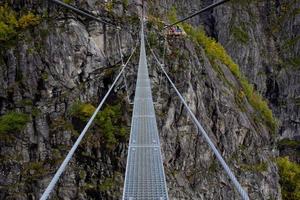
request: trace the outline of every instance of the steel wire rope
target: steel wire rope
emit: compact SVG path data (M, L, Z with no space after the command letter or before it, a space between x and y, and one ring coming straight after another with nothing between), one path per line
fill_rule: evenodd
M115 24L114 24L110 22L108 22L97 17L89 13L87 13L87 12L77 8L76 7L63 2L58 0L49 0L52 2L62 6L71 10L77 13L85 16L95 20L99 22L104 23L108 25L116 27L117 29L121 28Z
M202 9L197 12L182 19L176 22L166 26L162 29L165 29L171 27L178 24L191 18L197 15L209 10L214 8L227 2L231 0L221 0L221 1L214 3Z
M122 66L121 70L109 89L103 98L91 117L85 127L68 153L66 157L59 168L56 172L51 181L44 192L40 200L46 200L49 196L50 194L53 190L62 173L63 173L67 165L71 159L78 146L92 123L97 114L105 102L105 101L114 87L121 75L125 68L128 64L131 58L136 50L136 48L135 48L125 64L123 65Z
M243 200L249 200L249 197L247 193L242 187L229 167L210 138L198 120L185 101L183 97L176 87L172 80L171 79L168 75L164 68L164 66L158 59L156 55L149 44L148 42L148 44L149 48L154 57L161 69L164 74L173 88L190 115L200 131L204 137L206 141L216 156L225 171L233 183L236 189L237 189Z

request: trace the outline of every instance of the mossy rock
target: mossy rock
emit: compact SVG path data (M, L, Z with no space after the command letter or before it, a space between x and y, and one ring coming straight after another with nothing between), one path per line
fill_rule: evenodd
M296 163L290 161L288 157L280 157L277 159L277 163L279 168L280 181L282 194L283 199L295 200L299 200L300 198L300 165Z
M21 132L29 121L29 116L26 114L18 112L12 111L14 112L9 112L4 115L0 117L0 134L1 140L7 141L10 140L10 141L14 139L13 134L16 133Z
M94 123L96 126L95 130L99 130L95 136L101 137L105 140L100 140L105 144L107 148L112 150L121 140L125 140L128 136L129 131L126 126L124 126L123 112L121 107L121 103L117 103L116 105L106 105L104 109L99 112L96 116ZM76 102L71 107L69 112L72 118L79 119L84 125L91 116L94 112L96 108L92 104L88 103Z

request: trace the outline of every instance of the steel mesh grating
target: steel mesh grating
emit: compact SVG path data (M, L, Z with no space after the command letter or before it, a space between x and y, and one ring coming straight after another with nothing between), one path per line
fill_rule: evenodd
M162 162L160 145L158 132L152 98L151 89L146 60L145 48L143 39L142 38L138 75L135 95L131 129L129 146L123 195L123 200L167 200L168 196L166 186L164 171Z

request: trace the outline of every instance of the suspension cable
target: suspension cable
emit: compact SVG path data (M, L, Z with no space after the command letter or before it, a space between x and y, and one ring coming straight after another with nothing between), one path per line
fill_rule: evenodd
M101 101L99 105L96 109L78 138L69 152L61 165L57 171L40 199L41 200L46 200L49 196L50 194L53 190L62 173L63 173L67 165L71 159L75 151L82 140L87 131L88 130L97 114L103 105L105 101L114 87L118 80L122 74L124 70L134 53L136 49L137 48L135 48L125 64L126 65L123 65L121 70L109 89L104 97Z
M171 27L178 24L191 18L206 11L214 8L227 2L231 0L222 0L218 2L206 7L195 13L180 20L176 22L166 26L162 29L165 29Z
M225 171L229 177L240 194L243 200L249 200L248 194L247 193L242 187L231 170L230 169L225 161L206 132L189 107L183 97L180 93L171 79L168 75L164 68L164 65L160 63L160 62L148 43L149 48L162 71L165 75L169 82L172 86L182 102L195 123L200 131L204 137L206 141L216 156Z
M77 8L73 6L58 0L49 0L52 1L54 3L55 3L71 10L79 14L90 18L99 22L104 23L108 25L116 27L118 29L120 29L120 27L115 24L108 22L104 20L100 19L97 17L91 14Z

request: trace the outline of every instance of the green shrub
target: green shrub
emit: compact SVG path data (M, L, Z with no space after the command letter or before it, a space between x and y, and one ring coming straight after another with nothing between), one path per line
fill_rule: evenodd
M16 34L16 33L13 27L7 25L0 21L0 41L5 41L9 40L12 36Z
M96 108L92 105L88 103L76 102L71 106L71 107L69 112L72 117L76 117L80 119L80 120L84 122L88 120L92 115L94 112Z
M22 113L16 112L10 112L0 117L0 134L13 133L20 132L25 126L29 119L28 115Z
M10 40L16 36L18 32L30 27L38 25L40 22L40 17L30 12L26 14L21 15L18 20L17 14L13 9L6 4L1 6L0 7L0 42L2 42Z
M122 115L121 106L122 105L119 104L115 105L108 105L102 110L100 110L95 119L95 123L99 129L107 145L107 147L112 148L118 143L118 139L121 139L127 136L127 132L126 128L122 125ZM88 103L87 103L78 102L74 103L70 110L70 115L73 117L79 118L81 120L85 122L91 117L95 110L94 106Z
M33 14L34 13L29 12L28 14L21 16L19 20L18 21L18 27L22 29L26 29L26 28L38 25L40 22L40 17Z
M109 12L112 12L114 7L115 3L116 2L113 1L105 3L105 10Z
M2 6L0 6L0 42L2 41L6 41L10 39L16 35L16 30L15 30L18 24L17 18L16 17L16 13L6 5Z
M283 199L292 200L296 200L300 199L300 165L296 163L291 162L288 157L281 157L277 159L278 168L279 166L280 182L282 191L282 195Z
M127 135L127 131L125 127L121 125L122 112L121 111L121 106L122 105L119 104L112 106L107 106L101 111L97 117L96 122L96 124L100 127L104 137L108 144L108 147L112 147L118 143L117 137L122 138L123 138Z

